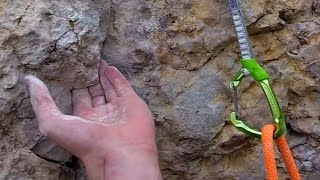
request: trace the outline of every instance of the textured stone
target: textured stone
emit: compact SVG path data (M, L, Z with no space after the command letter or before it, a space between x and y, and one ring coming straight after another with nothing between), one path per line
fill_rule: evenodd
M232 22L226 1L216 0L153 0L137 1L118 0L78 1L22 0L18 1L0 1L0 113L2 150L0 156L1 178L12 179L84 179L83 168L74 165L75 161L70 154L41 136L38 131L23 81L25 74L34 74L45 81L60 108L66 113L71 113L70 89L91 85L97 80L97 63L100 56L121 70L130 81L137 92L149 105L154 114L157 127L157 141L159 149L160 161L164 179L264 179L264 170L261 146L259 140L252 140L234 128L229 122L229 114L233 109L232 92L229 88L229 81L240 67L240 55ZM320 105L319 93L320 61L318 57L320 40L319 2L312 0L283 0L279 1L253 0L241 0L241 5L249 31L253 51L257 59L270 73L272 84L286 115L289 132L288 139L298 166L303 174L303 179L314 179L319 171ZM262 125L272 121L268 106L260 87L250 79L245 79L240 88L240 106L241 114L250 125L260 129ZM279 176L283 179L287 177L283 162L277 153ZM109 5L111 9L109 19Z
M307 171L312 171L314 168L312 162L308 161L304 161L306 162L302 162L303 166L304 166L304 170Z
M43 160L40 157L53 162L62 163L69 161L71 154L44 138L39 134L23 80L24 76L28 74L34 74L46 82L59 107L66 113L71 113L71 105L70 90L75 88L94 83L97 79L97 68L101 45L105 39L106 33L108 14L110 3L109 1L42 1L34 0L9 1L0 1L0 83L0 117L2 137L1 144L5 144L0 157L0 164L1 168L0 179L58 179L61 173L59 166ZM19 143L19 148L13 145Z
M118 66L130 79L135 88L148 103L155 115L158 128L158 142L161 162L165 179L252 179L264 177L261 155L261 148L248 140L245 136L220 121L218 117L222 117L224 121L228 121L229 113L232 109L232 94L228 87L228 82L239 67L238 58L238 45L234 43L235 37L231 19L225 1L146 1L140 4L136 3L130 7L126 1L113 2L113 24L103 50L103 54L109 63ZM307 112L315 122L318 116L319 103L313 98L318 96L317 74L317 66L308 66L302 62L310 63L311 61L300 61L301 57L306 55L318 62L316 58L318 24L310 20L310 1L241 1L246 22L249 26L253 48L258 60L263 63L272 76L273 86L287 115L287 121L295 131L316 137L316 128L312 128L311 120L299 119L295 120L302 110ZM241 88L241 96L240 109L250 124L259 128L264 124L272 121L265 99L260 87L246 80ZM320 151L313 146L305 144L305 140L295 140L299 138L294 135L292 144L299 167L311 175L317 171L309 165L311 160L304 160L304 156L311 158ZM144 68L134 69L139 61L132 54L137 51L147 53L149 60ZM313 53L302 53L304 46L314 48ZM140 27L136 22L150 21L148 29L144 23ZM281 177L286 177L285 172L281 172ZM141 28L147 31L133 31ZM308 44L301 41L302 36ZM148 16L144 16L145 12L150 12ZM219 111L223 111L223 116L219 115ZM216 112L214 116L210 111Z
M320 168L320 155L318 155L313 161L313 165L315 168L315 169L319 170Z

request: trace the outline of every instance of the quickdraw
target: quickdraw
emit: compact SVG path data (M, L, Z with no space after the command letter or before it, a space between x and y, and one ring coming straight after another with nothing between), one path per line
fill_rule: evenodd
M239 44L242 57L241 63L242 67L232 79L229 87L234 91L234 104L235 112L231 112L231 121L234 125L236 127L243 132L253 137L262 138L263 149L265 161L267 180L277 180L278 178L277 169L275 159L275 154L273 148L273 139L275 139L279 150L285 162L289 175L292 180L301 180L301 177L297 168L291 152L285 138L286 126L283 114L275 94L270 84L269 75L263 67L261 67L253 57L248 35L238 0L228 0ZM266 97L273 116L274 124L265 125L262 132L247 126L240 118L238 100L237 89L243 79L249 75L251 75L253 79L259 83Z
M230 87L234 93L234 104L235 112L231 112L231 121L234 125L236 127L243 132L251 136L261 138L262 133L258 130L248 127L243 121L240 117L239 110L237 89L244 78L250 75L253 79L259 83L268 101L269 106L271 110L276 127L275 138L279 137L285 134L286 128L284 117L276 96L270 84L269 75L262 66L261 67L253 57L253 55L250 44L246 27L243 18L240 6L238 0L228 0L238 40L242 57L241 63L242 67L231 80Z

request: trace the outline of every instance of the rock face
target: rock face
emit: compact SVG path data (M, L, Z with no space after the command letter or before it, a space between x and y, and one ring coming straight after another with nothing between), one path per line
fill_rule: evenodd
M70 114L70 90L92 84L97 80L97 62L100 57L106 59L109 64L117 66L129 79L137 92L149 105L155 116L161 165L164 179L263 179L264 171L261 145L258 140L245 136L229 124L229 113L233 110L232 93L229 87L230 79L240 67L239 58L239 50L226 0L159 0L155 1L99 0L92 1L20 0L20 1L0 1L0 116L1 128L0 179L79 179L83 178L82 171L75 164L70 154L41 136L38 132L26 90L23 83L23 77L27 74L35 74L46 82L59 107ZM304 179L318 179L320 165L320 119L320 60L318 56L320 41L320 3L316 0L283 0L279 1L253 0L242 0L241 3L248 28L254 52L258 60L272 76L272 84L286 115L290 146ZM251 125L260 128L265 124L272 121L268 106L260 89L252 80L246 79L240 89L240 106L241 112ZM287 177L282 159L277 155L279 174L282 180Z
M110 5L110 1L61 1L21 0L14 1L6 0L0 2L0 83L0 114L1 128L0 179L50 179L57 179L61 173L59 167L40 158L35 155L51 161L63 163L69 161L71 154L45 139L39 134L23 80L25 74L33 74L38 76L46 82L60 107L68 114L71 110L70 89L94 83L97 79L97 69L100 50L105 39Z

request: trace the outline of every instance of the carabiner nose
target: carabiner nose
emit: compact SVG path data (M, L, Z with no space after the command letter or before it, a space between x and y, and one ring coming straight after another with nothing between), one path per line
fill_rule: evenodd
M269 76L267 72L257 63L255 59L245 59L240 61L243 67L232 79L230 84L230 88L234 91L234 104L235 112L231 112L231 121L235 127L236 127L241 131L249 135L254 137L261 138L261 132L257 130L253 129L249 127L239 118L238 97L237 93L237 89L245 75L245 70L249 71L251 76L259 83L268 101L269 106L272 113L273 119L277 128L274 137L276 138L281 136L285 133L286 129L286 125L285 123L284 116L281 109L275 94L270 84L269 80Z

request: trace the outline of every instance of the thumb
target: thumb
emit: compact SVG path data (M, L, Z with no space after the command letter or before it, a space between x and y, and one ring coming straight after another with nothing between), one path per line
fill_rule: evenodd
M50 124L54 123L54 121L63 115L58 108L55 103L50 94L48 89L44 83L41 80L34 76L29 75L25 77L25 78L30 94L31 103L34 111L36 115L38 121L40 132L44 134L45 135L47 135L48 131L50 128Z

